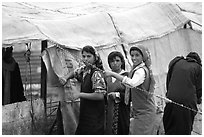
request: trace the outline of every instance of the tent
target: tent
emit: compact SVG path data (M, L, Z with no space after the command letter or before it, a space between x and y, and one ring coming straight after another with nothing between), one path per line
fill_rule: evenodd
M107 55L114 50L120 51L126 58L126 69L130 71L131 65L131 61L128 52L130 47L135 44L142 44L149 49L151 54L153 74L156 80L156 84L155 93L164 97L166 92L165 83L166 75L168 68L168 64L173 57L180 55L187 55L188 52L193 51L197 52L202 57L202 22L201 3L185 3L181 4L163 3L147 3L130 7L132 8L125 8L121 11L114 12L114 11L105 12L105 11L95 13L91 12L83 14L68 12L68 13L62 10L51 10L37 6L37 3L2 3L2 45L4 46L21 44L38 41L47 40L49 44L48 47L52 47L55 46L69 51L72 53L76 53L75 59L79 57L79 50L86 45L92 45L96 47L102 59L105 69L109 69L107 62ZM163 99L155 97L158 107L162 109L165 104ZM55 68L53 63L53 68Z

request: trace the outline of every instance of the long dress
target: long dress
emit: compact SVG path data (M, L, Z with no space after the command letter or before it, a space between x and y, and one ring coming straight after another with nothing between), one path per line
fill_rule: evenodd
M107 100L107 121L106 130L105 134L111 135L113 134L124 135L128 135L129 133L130 115L130 102L127 106L124 102L125 90L125 86L118 80L112 81L112 79L110 76L107 80L107 93L114 92L119 92L120 94L120 96L117 101L110 99ZM120 75L122 75L127 76L128 74L129 73L125 72Z
M77 135L102 135L104 134L105 116L105 100L90 100L82 98L80 100L80 108L79 123L77 129L75 133ZM89 70L87 70L83 68L81 68L80 73L75 73L75 77L79 80L81 80L81 92L88 93L92 93L97 91L94 90L99 89L100 89L104 91L106 88L105 80L104 79L102 75L104 75L102 73L93 68Z
M132 110L133 119L131 122L131 129L130 134L137 135L152 135L156 134L155 126L156 110L155 104L154 101L154 97L150 94L147 93L149 84L149 77L147 68L145 66L141 67L144 68L146 75L145 81L140 85L135 88L131 88L132 107L133 107ZM132 73L132 77L133 76L135 71L140 68L136 68ZM145 90L147 92L145 92L141 90Z

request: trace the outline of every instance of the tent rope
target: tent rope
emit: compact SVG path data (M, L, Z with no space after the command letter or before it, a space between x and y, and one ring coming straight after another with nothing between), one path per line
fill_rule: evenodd
M178 103L163 96L153 93L151 93L146 90L136 87L135 88L150 95L155 96L161 99L166 101L166 103L169 102L167 103L172 103L176 105L189 110L197 113L202 115L202 111L196 110L195 110L180 103ZM82 62L82 59L73 54L67 50L66 50L63 48L57 45L56 46L61 49L65 52L69 53L70 54L81 62ZM92 64L88 64L97 70L103 73L104 75L105 73L105 71L100 69L95 66L92 65ZM157 88L161 87L159 86L155 87Z
M37 129L35 125L34 116L33 102L32 91L32 83L31 68L30 57L31 53L30 48L31 50L31 43L26 43L27 47L27 50L24 54L26 61L26 78L25 91L27 90L27 86L26 88L28 81L28 69L29 69L30 81L30 87L31 97L30 95L31 99L30 101L31 105L31 109L30 113L31 117L31 131L33 134L33 128L36 129ZM28 67L29 65L29 68Z

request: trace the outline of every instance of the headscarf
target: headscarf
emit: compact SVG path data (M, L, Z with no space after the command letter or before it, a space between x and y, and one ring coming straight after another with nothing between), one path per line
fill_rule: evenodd
M151 59L150 55L151 57L149 50L147 48L140 44L136 44L138 45L135 45L130 48L130 53L132 50L136 50L140 52L142 56L143 60L144 63L147 68L148 68L149 72L150 84L149 88L148 93L153 93L155 88L155 80L153 76L151 65ZM130 92L128 87L126 87L125 96L125 103L128 104L129 100L129 92ZM131 71L130 74L131 76Z
M145 65L149 70L150 79L150 83L149 92L154 92L155 87L155 83L156 83L154 78L153 75L152 68L151 59L151 55L148 49L149 48L144 47L142 44L138 44L133 46L136 47L141 50L143 59L143 61L145 64Z
M202 66L201 61L201 59L199 55L195 52L190 52L186 57L187 59L190 58L192 59L200 65Z
M85 51L92 54L93 56L94 54L95 60L95 66L100 69L103 70L104 70L103 66L102 61L99 54L95 48L93 46L87 45L88 46L84 46L81 52L82 53Z

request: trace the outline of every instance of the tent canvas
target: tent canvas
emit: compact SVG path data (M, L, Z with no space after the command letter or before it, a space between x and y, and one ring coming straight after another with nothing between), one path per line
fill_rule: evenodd
M10 45L14 45L17 43L24 43L36 41L47 40L50 42L49 47L56 45L62 48L72 49L76 49L77 53L84 46L88 44L95 46L101 56L105 69L109 69L107 61L107 55L114 50L120 51L126 58L126 66L127 70L130 70L131 62L130 57L128 54L129 48L134 44L141 43L151 51L153 73L156 80L156 87L155 92L165 97L165 80L168 64L171 59L178 55L185 55L191 51L196 51L202 57L202 36L201 27L197 26L194 31L194 24L192 29L187 28L185 29L182 27L192 19L199 24L201 20L199 14L197 16L191 13L183 14L180 10L177 5L169 3L149 3L121 12L110 12L90 13L92 14L71 17L64 13L60 14L59 12L55 13L54 11L44 10L34 6L25 3L21 4L17 3L3 3L2 40L3 46ZM158 107L164 108L164 102L161 98L156 98ZM15 6L16 12L11 11ZM76 56L77 58L81 56Z

